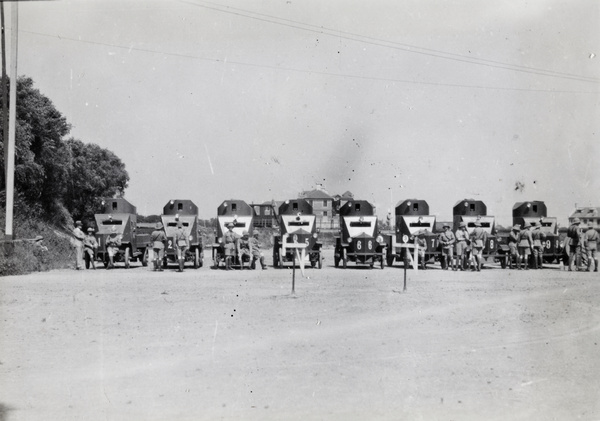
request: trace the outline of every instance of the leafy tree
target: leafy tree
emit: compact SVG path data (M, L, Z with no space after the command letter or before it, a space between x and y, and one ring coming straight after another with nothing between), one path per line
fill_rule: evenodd
M115 154L94 144L85 144L79 140L73 139L64 140L71 128L66 119L54 106L51 100L34 88L32 79L27 77L19 77L17 81L17 99L15 157L15 209L33 216L41 216L59 225L67 225L71 218L85 219L99 209L101 197L122 196L129 180L124 164ZM0 159L0 197L5 198L5 179L4 160ZM0 151L2 158L4 153L4 142L2 128L2 121L0 121Z
M101 209L101 198L108 197L121 197L128 184L129 177L124 164L114 153L95 144L86 144L79 140L71 138L65 141L66 148L69 152L70 158L69 176L64 197L64 204L75 219L86 219Z

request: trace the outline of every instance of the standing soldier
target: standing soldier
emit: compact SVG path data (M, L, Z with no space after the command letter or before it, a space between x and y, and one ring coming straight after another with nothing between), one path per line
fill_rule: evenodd
M75 268L77 270L83 269L84 265L83 258L83 242L85 235L82 230L82 221L76 221L74 231L73 229L73 234L75 238L76 263Z
M176 249L178 263L179 267L178 271L183 272L184 267L185 255L190 245L188 236L183 229L183 225L180 221L177 226L177 230L174 235L173 243Z
M109 258L109 262L107 268L108 269L114 268L114 258L118 252L121 245L122 238L117 232L116 226L115 228L114 224L111 228L111 233L106 239L106 244L105 242L107 253Z
M519 253L517 266L520 271L521 269L521 263L523 262L525 266L525 270L529 270L529 257L531 254L531 250L533 246L533 240L532 235L530 230L531 226L530 222L525 222L524 226L520 233L518 248Z
M421 269L426 271L425 253L427 246L427 242L425 238L425 233L423 230L419 230L413 238L415 246L418 246L418 258L421 262Z
M585 234L587 246L588 264L588 271L593 272L598 272L598 260L597 249L600 238L598 231L591 226L589 226Z
M459 227L455 233L456 245L456 249L458 265L461 271L465 271L466 260L468 253L468 248L469 236L467 231L466 222L460 222Z
M456 242L456 238L450 229L450 225L444 223L443 228L444 231L439 235L439 241L442 246L442 252L441 259L442 269L447 270L450 265L455 272L456 269L455 260L454 262L453 255L454 243Z
M165 244L167 240L166 234L164 232L162 222L157 222L155 229L151 234L151 238L153 250L154 258L154 271L163 271L162 265L164 258L164 254Z
M508 241L509 251L509 255L508 260L510 270L513 268L513 260L515 266L518 266L518 244L520 240L520 225L514 225L509 235Z
M543 269L543 245L545 238L545 234L541 230L541 220L539 224L535 224L535 225L532 229L533 249L534 269Z
M233 231L234 226L233 223L229 223L225 226L229 229L224 235L223 239L224 243L224 251L225 255L226 271L231 269L232 260L235 256L237 242L239 238L238 234Z
M471 234L471 240L472 250L473 256L475 260L474 262L475 266L474 270L479 271L481 270L483 255L483 249L486 243L487 239L487 234L482 228L481 224L478 220L475 224L475 228Z
M567 235L570 239L569 250L569 271L576 271L580 264L581 256L581 246L579 243L580 234L580 230L579 226L580 222L579 218L575 217L572 222L567 231Z
M263 271L267 269L265 262L264 256L260 249L259 233L255 231L253 234L253 238L250 241L252 253L252 259L251 268L254 269L256 268L256 262L258 259L260 263Z
M98 244L94 235L94 229L90 227L87 230L87 235L83 241L84 248L84 252L87 257L91 263L94 270L96 269L95 265L95 261L96 253L98 246Z

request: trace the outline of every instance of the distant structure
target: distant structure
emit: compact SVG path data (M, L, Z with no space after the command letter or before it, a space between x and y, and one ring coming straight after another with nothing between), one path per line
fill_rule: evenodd
M317 184L314 190L300 192L298 199L304 199L313 207L313 213L316 217L316 224L319 229L328 230L335 230L339 228L339 210L345 203L354 198L353 194L347 191L341 195L330 195L321 184Z
M250 205L254 212L253 227L267 227L269 228L277 226L277 218L278 216L277 211L282 202L277 202L274 200L258 204L252 204Z
M580 208L576 208L574 212L569 218L569 224L571 224L574 218L579 218L580 221L596 229L600 229L600 207L584 207Z

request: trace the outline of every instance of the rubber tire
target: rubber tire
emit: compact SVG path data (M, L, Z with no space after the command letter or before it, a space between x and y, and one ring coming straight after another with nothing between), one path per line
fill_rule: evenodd
M146 247L144 250L143 256L141 262L143 267L147 267L148 265L148 250Z
M193 265L194 269L198 269L200 266L199 250L196 248L194 251L194 260Z

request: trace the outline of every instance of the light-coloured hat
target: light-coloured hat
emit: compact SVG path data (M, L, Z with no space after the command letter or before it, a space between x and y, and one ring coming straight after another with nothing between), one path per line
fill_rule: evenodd
M254 231L253 234L254 237L258 237L259 236L259 232L258 231Z
M82 222L78 220L78 221L75 222L75 226L82 226Z
M520 229L520 225L514 225L512 228L512 230L520 231L521 227Z
M573 218L572 224L580 224L581 221L580 220L578 217L574 217L576 218Z
M481 227L482 226L480 222L478 221L476 221L474 225L477 227Z
M155 228L157 229L161 229L163 228L163 224L161 222L157 222Z
M451 228L449 224L445 223L446 224L443 224L442 228Z
M242 234L242 236L248 236L249 234L247 230L244 230Z
M524 227L523 225L523 229L531 228L531 224L529 222L525 222Z
M94 230L94 229L90 227L87 229L88 234L89 233L92 232L93 234Z
M459 227L460 228L466 228L466 223L464 222L460 222Z
M230 222L226 224L226 227L229 228L233 228L234 226L234 224Z

